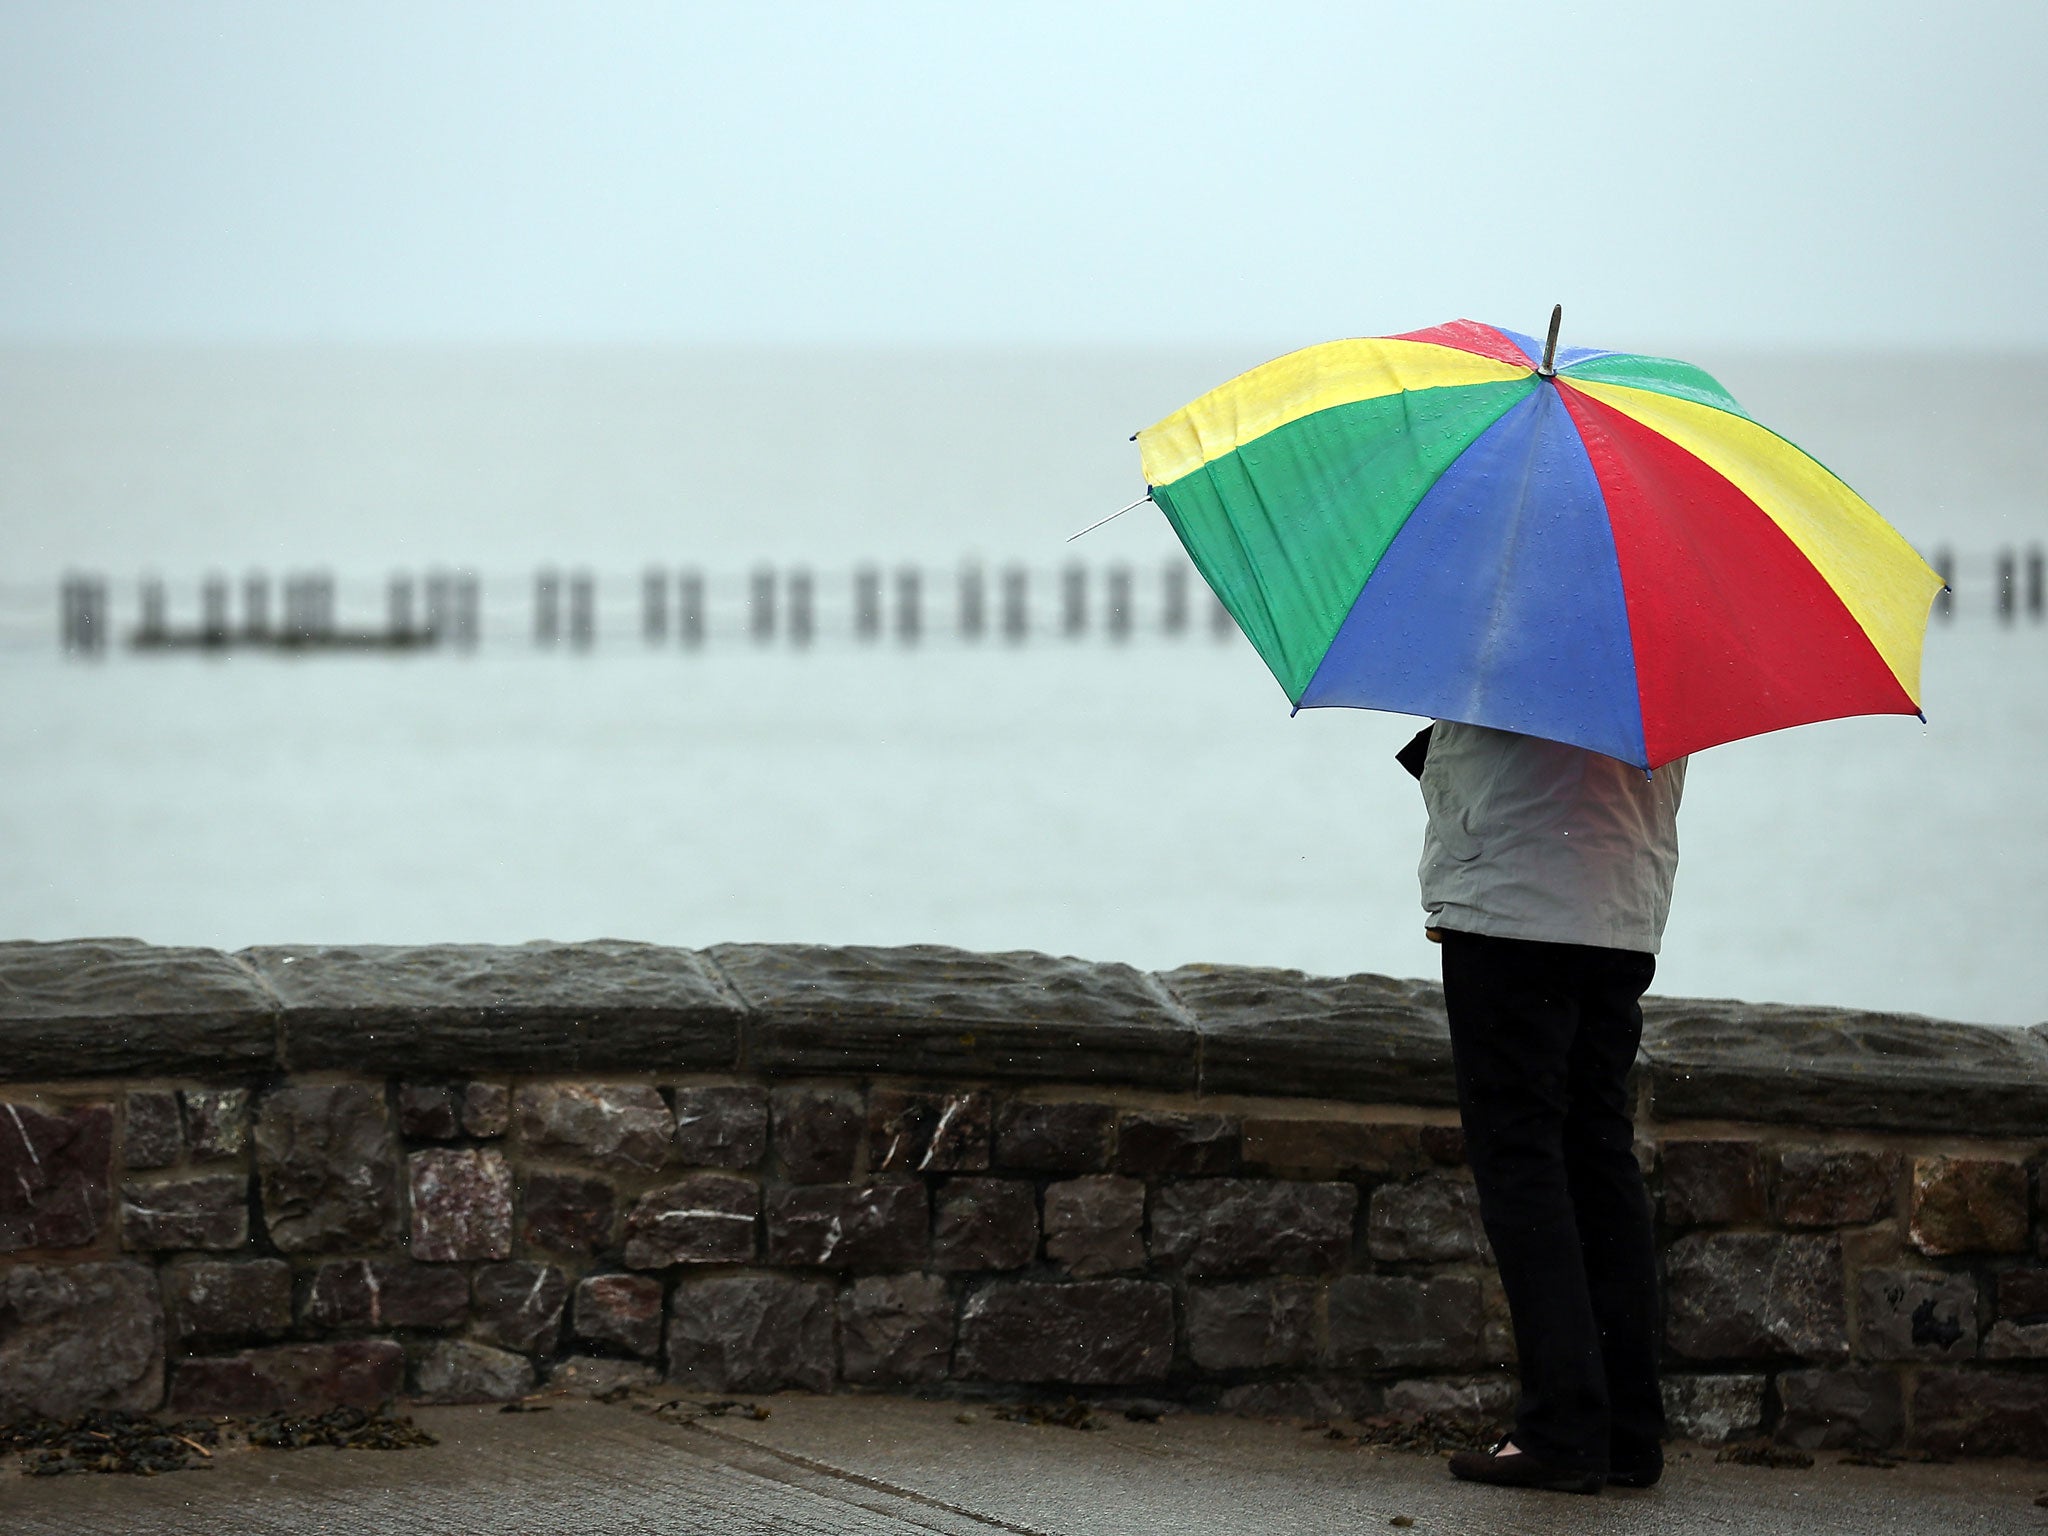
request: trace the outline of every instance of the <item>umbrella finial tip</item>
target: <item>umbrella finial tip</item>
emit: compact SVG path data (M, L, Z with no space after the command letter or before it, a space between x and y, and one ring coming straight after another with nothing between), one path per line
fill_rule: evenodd
M1541 376L1548 378L1555 375L1554 359L1557 341L1561 323L1562 304L1554 304L1545 346L1543 360L1538 371Z

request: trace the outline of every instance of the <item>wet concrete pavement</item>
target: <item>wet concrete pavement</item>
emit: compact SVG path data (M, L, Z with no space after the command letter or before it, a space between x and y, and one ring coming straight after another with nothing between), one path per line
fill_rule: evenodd
M675 1425L625 1406L565 1400L543 1413L504 1414L493 1408L421 1408L414 1417L442 1439L438 1447L398 1452L222 1452L209 1470L157 1477L0 1478L0 1530L11 1536L286 1533L298 1536L386 1533L510 1533L902 1536L906 1533L1035 1536L1319 1536L1400 1529L1477 1536L1499 1533L1878 1533L2048 1532L2048 1512L2032 1502L2048 1485L2048 1465L2009 1462L1870 1468L1823 1463L1808 1471L1717 1466L1710 1452L1680 1449L1659 1488L1590 1498L1467 1487L1448 1478L1441 1459L1357 1446L1288 1424L1184 1414L1145 1424L1110 1415L1097 1433L1003 1421L984 1407L872 1397L783 1395L758 1399L770 1416L755 1422L733 1414Z

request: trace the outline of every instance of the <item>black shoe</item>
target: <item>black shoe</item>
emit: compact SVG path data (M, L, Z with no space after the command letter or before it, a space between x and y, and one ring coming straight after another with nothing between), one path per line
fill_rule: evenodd
M1459 1479L1499 1486L1540 1489L1581 1494L1598 1494L1607 1479L1603 1473L1562 1468L1526 1451L1504 1456L1498 1453L1511 1441L1505 1438L1491 1452L1463 1451L1452 1454L1449 1463L1450 1473Z
M1655 1462L1632 1465L1617 1465L1611 1468L1607 1476L1607 1482L1614 1486L1633 1489L1645 1489L1653 1486L1660 1480L1663 1469L1661 1459Z

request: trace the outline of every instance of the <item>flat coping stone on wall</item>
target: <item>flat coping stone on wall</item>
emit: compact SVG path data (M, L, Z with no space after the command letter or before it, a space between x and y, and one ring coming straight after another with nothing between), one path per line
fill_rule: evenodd
M1875 1130L1965 1131L1979 1135L2037 1135L2048 1120L2048 1040L2028 1029L1959 1023L1916 1016L1813 1007L1646 997L1644 1041L1654 1113L1661 1119L1727 1119Z
M737 1062L742 1009L696 952L642 943L606 940L580 943L399 946L268 946L241 954L282 1000L282 1065L290 1070L431 1071L730 1070Z
M1107 1083L1191 1092L1196 1082L1195 1030L1153 978L1132 967L1029 952L979 953L930 944L890 948L793 945L722 945L708 951L749 1010L744 1067L768 1074L844 1073Z
M1456 1105L1456 1093L1441 988L1429 982L1365 974L1331 978L1285 969L1189 964L1159 977L1186 1010L1201 1035L1201 1090L1205 1093L1305 1097L1363 1102Z
M14 1081L268 1069L274 1060L279 1003L249 967L213 949L156 946L126 937L49 942L0 942L0 1074Z

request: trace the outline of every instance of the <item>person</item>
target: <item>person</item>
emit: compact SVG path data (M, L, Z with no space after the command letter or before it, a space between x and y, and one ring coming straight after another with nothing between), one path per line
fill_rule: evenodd
M1683 758L1654 772L1577 747L1486 727L1439 720L1400 755L1419 779L1429 819L1419 874L1429 936L1441 943L1444 993L1467 1154L1511 1317L1522 1385L1512 1433L1489 1452L1458 1452L1449 1470L1464 1480L1592 1493L1608 1482L1645 1488L1661 1475L1663 1423L1658 1361L1659 1312L1652 1212L1635 1152L1628 1080L1643 1026L1639 1001L1653 978L1677 866L1676 820L1687 767Z

